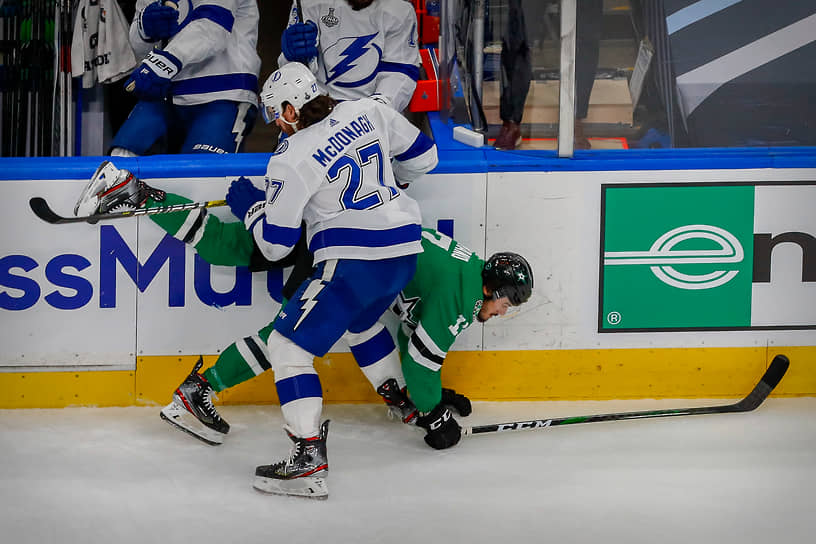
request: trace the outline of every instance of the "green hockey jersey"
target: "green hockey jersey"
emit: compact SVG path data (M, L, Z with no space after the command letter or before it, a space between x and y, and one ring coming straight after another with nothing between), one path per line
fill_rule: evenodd
M482 306L483 297L481 273L484 261L470 250L449 237L432 229L423 229L422 236L423 252L418 255L417 269L414 277L402 291L393 308L402 322L398 336L403 371L409 394L419 410L423 412L430 412L441 400L441 388L440 371L445 358L457 336L473 322Z

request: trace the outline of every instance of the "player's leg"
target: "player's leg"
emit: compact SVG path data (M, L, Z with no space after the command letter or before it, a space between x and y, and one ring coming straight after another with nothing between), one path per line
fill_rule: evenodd
M244 102L218 101L210 103L193 106L178 107L186 122L187 134L180 153L237 153L243 150L245 139L254 127L255 120L257 116L257 107Z
M165 200L165 192L151 187L136 177L129 171L117 168L111 161L103 161L99 166L80 194L74 208L74 213L77 217L118 211L124 209L136 209L146 204L149 199L158 202Z
M285 424L284 429L293 443L288 458L256 468L253 487L262 492L322 499L329 495L325 479L328 474L328 464L326 444L328 420L319 425L322 408L322 386L313 364L314 356L274 329L267 339L267 346L275 377L275 383ZM286 312L287 305L279 316Z
M319 425L322 408L322 386L313 365L313 357L324 355L346 330L361 332L370 328L412 276L416 265L416 255L381 261L332 260L319 263L310 278L302 284L278 315L275 327L268 340L268 350L275 374L276 385L287 432L293 442L293 448L288 459L272 464L257 467L254 487L263 492L323 498L328 495L325 478L328 473L326 449L327 422ZM359 319L364 312L367 318ZM360 326L352 327L358 320Z
M389 409L389 413L406 423L410 423L415 420L417 413L416 408L407 395L398 351L390 333L383 324L378 321L372 326L360 333L347 332L344 337L348 343L358 365L372 386L383 398Z
M171 106L167 102L141 101L136 104L128 118L116 134L111 143L110 154L114 156L138 156L150 154L156 151L155 146L162 146L162 142L166 142L168 131L173 122L173 115Z
M268 354L266 341L274 326L274 322L261 329L257 334L240 339L224 349L213 366L201 373L202 359L198 361L190 374L174 392L172 402L161 410L161 417L178 428L211 445L222 444L230 426L220 415L212 402L213 394L248 380L272 368Z
M351 350L363 372L389 407L390 413L405 423L414 423L417 416L416 407L407 395L398 352L392 336L379 320L395 300L404 286L413 277L416 267L416 255L384 261L376 266L389 268L380 272L385 279L361 305L358 313L349 325L349 329L346 334ZM372 264L365 265L371 268Z

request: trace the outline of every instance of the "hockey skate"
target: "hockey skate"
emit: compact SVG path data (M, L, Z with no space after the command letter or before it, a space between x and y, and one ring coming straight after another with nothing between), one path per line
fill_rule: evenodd
M129 171L117 168L109 161L104 161L97 169L81 194L74 208L74 215L78 217L100 214L126 209L137 209L144 205L148 198L158 201L163 201L165 197L165 192L151 187L137 178Z
M198 373L204 363L201 356L190 374L179 387L175 390L172 402L161 410L160 417L172 425L211 445L218 445L223 443L224 439L230 428L229 424L223 420L212 403L213 388L205 378Z
M270 465L263 465L256 468L253 486L256 490L266 493L304 497L322 500L328 498L328 489L325 479L328 474L328 465L326 443L329 420L325 420L321 426L319 435L314 437L302 438L293 435L289 428L284 427L293 444L289 458Z
M377 392L384 400L389 409L389 417L396 419L400 419L403 423L410 424L415 424L418 413L416 407L407 395L406 388L399 389L395 378L390 378L377 388Z

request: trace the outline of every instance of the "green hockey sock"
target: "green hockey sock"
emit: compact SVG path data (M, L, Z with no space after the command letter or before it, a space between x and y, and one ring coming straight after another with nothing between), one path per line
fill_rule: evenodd
M265 371L269 368L269 363L266 357L266 342L274 327L274 321L258 332L258 335L241 339L227 347L218 358L215 364L204 372L203 376L209 381L215 391L218 392L246 381ZM247 354L249 361L241 353ZM240 343L242 350L238 347Z

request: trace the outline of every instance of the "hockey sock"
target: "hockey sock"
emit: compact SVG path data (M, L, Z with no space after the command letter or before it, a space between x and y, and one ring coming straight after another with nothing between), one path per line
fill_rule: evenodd
M274 328L274 321L259 331L257 335L243 338L227 347L221 354L214 365L203 372L203 376L208 380L216 392L220 392L228 388L244 382L258 375L271 368L268 358L266 344L269 335Z
M406 385L401 371L399 355L392 337L388 330L381 323L377 323L369 329L360 333L346 333L345 338L358 365L375 390L389 378L395 378L400 389Z

